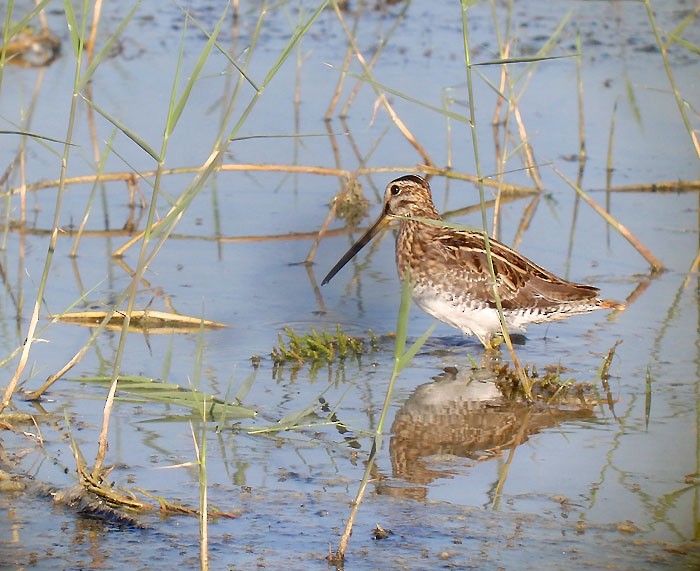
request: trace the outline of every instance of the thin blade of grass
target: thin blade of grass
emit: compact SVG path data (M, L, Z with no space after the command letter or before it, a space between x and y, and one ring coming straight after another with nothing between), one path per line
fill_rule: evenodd
M83 100L130 139L149 155L157 162L161 161L160 155L142 138L137 133L130 129L122 122L92 101L86 97L82 96Z
M346 75L356 78L369 84L377 90L389 93L406 101L415 104L424 108L435 112L445 117L453 119L465 124L471 123L466 116L444 108L435 106L417 98L377 81L372 77L363 73L362 74L349 71L345 71ZM332 69L336 69L333 65L328 65Z
M254 370L247 378L238 390L234 396L234 400L237 402L241 402L245 399L257 377L257 370Z
M633 86L627 74L625 74L625 85L627 97L635 120L641 128L643 126L642 119L642 115L636 98Z
M222 12L220 17L212 33L208 38L206 43L200 54L192 72L177 102L168 117L166 124L166 136L173 132L179 120L193 88L199 77L219 33L228 12L228 3L226 7ZM189 14L189 18L195 19Z
M304 24L296 28L292 37L283 50L277 61L269 71L262 83L261 89L265 88L276 74L280 68L313 24L329 3L329 0L323 0L318 7Z
M686 104L677 87L671 65L669 60L666 46L662 40L660 34L650 0L642 0L646 10L651 28L652 28L657 45L659 47L669 83L686 130L690 138L697 156L700 157L700 140L696 131L691 122L686 109Z
M520 365L505 322L492 255L489 237L489 229L486 211L485 193L481 165L478 133L477 129L472 69L472 55L470 45L468 8L473 4L468 0L461 0L461 18L465 69L467 84L471 139L477 177L482 224L482 230L487 264L492 280L492 287L502 335L509 352L525 395L526 399L531 400L531 382ZM548 51L553 42L553 36L548 41L538 53L540 55ZM559 30L563 28L564 22L569 17L565 17L560 25Z
M674 41L685 48L692 53L700 57L700 46L696 44L690 42L682 38L678 37L673 37Z
M581 56L577 53L569 54L551 56L540 56L520 57L506 58L473 63L470 65L473 67L479 66L496 65L522 63L530 63L551 60L563 59Z
M205 392L195 389L182 387L174 383L164 382L149 377L129 376L119 377L118 394L126 394L141 400L139 402L159 402L171 406L182 406L201 415L202 403L208 403L207 409L210 415L220 416L224 414L230 418L237 419L250 419L257 415L255 409L238 404L225 402ZM111 378L99 377L73 378L67 380L103 386L110 386Z
M552 166L553 170L590 206L611 226L617 230L647 261L654 271L663 271L665 268L664 264L653 255L624 225L619 222L609 213L594 201L579 187L555 166Z
M406 342L408 317L410 312L412 292L412 287L410 275L407 271L402 284L401 300L398 317L396 338L395 345L395 360L397 364L404 354Z
M81 37L72 4L70 0L64 0L64 8L69 35L69 37L73 50L74 55L77 59L81 46Z
M260 91L260 89L257 85L231 55L228 50L219 43L217 39L214 40L214 45L217 49L229 62L238 72L251 86L256 91ZM212 37L209 32L196 18L192 18L193 23L198 27L198 29L208 38Z
M318 408L321 401L325 394L333 385L328 385L322 392L317 395L312 404L299 411L294 411L280 418L276 425L278 427L284 429L292 428L300 423L299 422L315 413Z
M426 342L437 326L438 322L434 322L422 336L418 338L404 354L400 358L397 363L398 370L403 370Z
M72 146L65 144L61 162L61 173L53 211L52 229L37 292L17 366L5 389L0 406L0 413L8 406L22 374L27 364L32 347L35 341L35 334L39 318L39 313L48 283L53 258L56 251L59 233L61 229L61 209L66 188L65 182ZM68 120L66 140L71 141L74 129L77 106L76 102L77 88L82 64L83 42L78 40L74 72L73 89ZM83 13L87 13L87 0L83 4ZM74 27L74 34L78 33L77 27ZM85 25L86 18L83 18L83 26ZM85 36L83 28L81 38Z
M700 4L697 4L694 10L689 12L687 16L681 21L677 27L668 34L666 44L667 48L671 43L676 42L685 47L697 55L700 55L700 48L696 44L692 44L681 38L680 35L687 27L697 19L700 12Z
M66 141L45 136L29 132L24 131L20 131L0 130L0 135L18 135L36 139L51 142L58 143L64 145L68 145L77 147L78 145Z
M116 41L120 36L135 14L141 3L141 0L138 0L132 8L122 20L120 24L115 31L107 40L100 50L95 56L85 72L82 74L78 89L82 90L88 83L103 60L109 54L112 47Z
M14 36L19 32L26 28L31 21L45 8L51 0L43 0L35 4L34 6L22 19L8 27L8 32L6 37L10 38ZM7 6L8 14L6 15L10 18L13 12L12 8L13 2L9 2Z
M645 393L645 427L648 431L651 410L652 396L652 379L651 370L648 365L646 372Z

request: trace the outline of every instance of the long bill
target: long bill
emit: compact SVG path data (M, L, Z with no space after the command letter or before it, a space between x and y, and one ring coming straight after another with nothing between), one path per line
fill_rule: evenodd
M357 240L343 256L328 273L323 280L321 285L325 285L378 233L390 222L391 218L384 211L367 231Z

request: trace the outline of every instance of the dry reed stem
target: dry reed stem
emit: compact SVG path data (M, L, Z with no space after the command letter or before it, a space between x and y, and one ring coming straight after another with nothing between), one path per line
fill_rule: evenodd
M327 122L331 121L335 109L340 98L347 73L352 56L352 51L350 46L348 45L339 76L336 88L329 104L324 119Z
M292 165L221 165L215 170L230 171L299 172L332 176L345 176L349 178L356 177L361 174L384 172L411 172L415 170L421 171L427 174L442 174L451 178L482 184L492 187L498 186L498 182L487 179L481 181L475 176L451 172L426 165L419 165L415 167L397 167L367 168L354 171L339 169L315 167L303 167ZM107 181L126 180L133 186L136 175L125 172L77 177L66 179L65 184L74 184L92 182L98 179L103 182ZM142 230L112 253L113 257L119 258L123 256L125 252L142 239L146 231ZM525 192L530 193L534 190L518 185L501 185L502 190L510 192ZM258 239L256 236L252 238L215 238L222 241L249 241ZM44 181L31 186L33 190L53 186ZM169 169L170 172L165 171L161 174L182 174L185 169ZM153 224L151 231L159 227L164 219ZM141 173L141 177L154 176L155 172ZM125 231L110 231L122 236ZM84 235L94 235L94 231L82 234ZM284 236L276 239L286 239ZM99 235L106 235L101 231Z
M532 179L537 189L542 192L545 189L539 173L539 168L534 156L534 151L529 140L520 109L515 100L511 101L509 98L509 103L512 107L512 113L515 118L518 129L518 133L521 141L524 155L524 161L526 170Z
M422 157L426 164L432 166L434 164L427 152L417 140L396 113L383 92L381 91L372 83L378 98L378 102L382 105L392 121L406 139ZM351 32L348 27L337 3L333 2L333 7L340 23L353 49L355 56L362 67L364 73L368 78L372 78L371 71Z
M48 21L44 9L41 9L38 14L43 33L48 34L50 34L49 26L48 25Z
M503 128L504 138L502 144L499 136L500 132L499 125L501 124L500 117L502 112L504 97L497 97L492 121L494 136L495 152L499 186L499 190L496 197L493 214L492 231L492 236L498 238L500 229L499 226L501 209L502 193L500 184L503 184L505 167L507 160L507 143L505 135L508 129L510 115L506 111L506 115L503 121L504 129ZM508 65L502 65L500 74L499 93L504 94L508 82ZM510 41L501 51L501 57L506 60L510 54Z
M352 59L353 55L352 46L348 43L335 92L325 114L324 118L327 122L332 119L332 115L339 101ZM359 9L355 16L355 20L353 25L353 29L355 32L359 23ZM340 114L341 118L345 116L343 110Z
M698 272L700 265L700 249L699 249L694 260L693 261L689 269L690 273L694 273ZM687 277L690 278L690 276Z
M625 226L619 222L609 213L586 194L581 188L576 185L558 169L552 165L553 170L592 208L611 226L617 230L647 261L651 266L654 271L663 271L665 267Z
M396 30L401 24L405 18L410 3L405 3L401 12L395 17L392 25L388 32L383 34L378 45L373 50L373 54L368 65L368 69L372 69L383 52L385 47ZM361 79L357 79L340 113L340 117L347 117L350 108L358 94L364 83ZM360 11L358 10L356 14L356 22L360 22ZM353 29L353 38L358 36ZM353 27L356 28L357 24Z
M512 246L516 248L519 246L522 239L528 229L533 218L540 200L542 194L536 194L523 211L520 222L517 229L512 242Z
M99 26L102 4L102 0L95 0L93 7L93 17L91 29L89 37L85 47L88 59L88 64L92 63L94 54L94 47Z
M347 169L300 165L270 164L248 164L221 164L216 167L214 171L231 172L276 172L309 174L327 176L345 177L398 172L412 172L416 171L431 175L440 175L460 180L476 183L480 182L477 176L460 173L432 165L423 164L403 166L373 167L365 167L357 169ZM98 178L100 182L107 182L126 181L129 186L130 192L138 186L138 180L155 177L156 171L152 170L138 173L128 172L107 173L70 177L66 177L65 184L70 185L94 183ZM60 181L54 179L33 183L26 186L27 192L31 192L56 187ZM202 167L179 167L181 168L163 169L161 176L172 175L189 174L197 172ZM518 193L532 193L537 191L529 187L513 184L506 184L503 191ZM486 186L497 188L499 182L486 178L481 181ZM16 187L4 193L0 193L0 196L20 194L20 188ZM690 189L700 188L700 181L691 184L696 185ZM660 184L674 184L669 182Z
M253 235L241 236L208 236L172 233L168 239L229 243L241 243L298 240L313 240L318 236L318 230L304 232L292 232L285 234ZM127 237L135 235L133 229L116 229L114 230L96 230L86 231L82 234L86 237L98 238ZM12 225L11 229L18 229L23 236L29 235L40 236L50 235L51 229L23 228L18 225ZM342 236L354 230L350 225L325 231L327 236ZM69 237L74 236L76 231L72 230L66 230L62 233ZM459 211L469 212L474 207L469 207ZM129 275L133 273L133 269L128 271ZM0 266L0 276L2 271Z
M328 213L318 232L304 261L305 264L309 265L313 263L319 245L326 233L335 215L337 209L337 205L344 200L346 196L350 191L356 179L352 178L345 181L345 187L337 194L332 203Z

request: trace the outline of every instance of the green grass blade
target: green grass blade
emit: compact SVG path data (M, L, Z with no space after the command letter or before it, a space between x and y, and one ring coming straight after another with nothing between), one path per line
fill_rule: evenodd
M647 366L646 374L645 401L645 426L648 431L649 422L651 413L652 395L652 379L651 370L649 366Z
M133 376L119 376L118 394L131 395L130 399L119 398L131 402L158 402L170 406L178 406L186 408L197 414L198 419L202 419L202 407L206 405L207 417L212 418L218 418L224 415L228 418L236 419L253 418L258 414L254 409L235 403L226 402L200 390L182 387L174 383L162 382L149 377ZM102 386L110 386L111 380L107 377L90 377L84 378L66 379L85 383L96 384Z
M48 4L52 0L43 0L34 6L32 10L27 13L20 21L8 27L7 39L12 37L22 30L26 28L30 21L42 11ZM7 6L8 14L6 15L10 18L13 11L12 8L13 2L9 2Z
M262 83L263 90L276 74L280 68L319 16L327 6L329 0L323 0L318 7L306 22L306 23L296 29L290 40L284 49L278 60L268 73Z
M412 290L412 286L410 276L407 271L403 281L402 288L401 300L398 318L396 339L395 346L395 359L397 363L404 354L407 334L407 324L411 306Z
M151 156L155 161L160 162L160 156L148 143L133 131L124 125L121 121L114 117L91 100L83 96L83 99L95 110L135 143L143 150Z
M20 131L0 130L0 135L18 135L36 139L51 142L58 143L62 145L78 146L79 145L63 140L53 138L29 132L24 131Z
M214 45L219 51L239 73L251 86L256 91L260 91L260 89L257 85L231 55L228 49L221 45L218 40L214 39ZM210 32L203 27L197 19L193 19L193 22L203 34L209 38L211 37Z
M696 6L695 12L690 10L688 14L675 29L668 34L666 43L666 47L675 42L684 47L696 55L700 55L700 47L680 37L686 28L697 19L699 10Z
M573 53L575 54L568 54L552 56L531 56L529 57L525 56L483 61L484 62L471 63L472 67L480 66L495 65L539 62L543 61L561 59L574 57L578 57L580 54Z
M69 37L76 59L78 56L81 45L81 37L72 4L70 0L64 0L64 8L69 33Z
M642 116L635 94L633 86L627 74L625 74L625 86L628 100L635 120L639 126L643 128Z
M431 325L421 337L414 342L408 350L400 358L397 363L398 370L401 370L407 366L412 359L426 342L437 326L437 321Z
M377 81L372 77L365 73L360 74L350 71L345 71L346 75L365 82L371 85L376 89L391 94L404 100L440 114L445 117L453 119L461 123L470 124L469 120L466 116L444 108L433 105Z
M123 19L114 33L110 36L102 47L97 53L87 69L81 77L78 89L82 90L87 83L89 82L97 68L109 53L116 40L122 35L122 33L135 14L141 3L141 0L138 0L129 12Z
M228 6L223 10L213 32L209 37L200 55L180 97L168 117L166 128L166 136L173 132L179 120L196 82L197 81L213 47L228 12Z
M678 37L674 37L674 41L685 48L689 51L695 55L700 56L700 45L692 43L682 38Z

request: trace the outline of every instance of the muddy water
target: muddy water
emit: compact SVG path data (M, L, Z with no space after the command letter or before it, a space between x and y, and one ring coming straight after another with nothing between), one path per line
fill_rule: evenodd
M615 317L599 313L532 329L517 354L530 366L562 365L574 382L593 381L605 355L619 341L601 406L532 411L502 405L491 379L470 369L483 358L479 344L442 325L400 378L390 414L388 435L352 538L348 568L675 569L698 565L698 281L689 270L698 248L698 192L604 192L611 125L614 121L612 185L643 185L698 178L698 161L678 112L643 6L629 3L532 3L514 8L514 53L534 54L572 9L553 55L573 54L580 29L586 151L582 186L633 232L669 269L651 276L647 262L564 184L549 164L576 178L579 143L576 58L542 62L527 81L520 108L545 187L537 205L528 197L502 205L499 237L554 272L598 285L606 297L630 301L627 311ZM325 238L309 271L301 265L340 185L336 176L249 171L217 173L195 200L148 271L136 304L225 322L230 328L197 335L129 335L122 373L160 378L224 398L251 383L243 403L259 411L256 420L228 420L218 434L211 421L206 444L210 504L236 517L213 518L210 527L211 568L324 568L328 544L336 545L360 479L394 360L391 340L358 360L318 368L275 367L268 356L283 326L342 328L359 335L393 332L400 298L389 234L321 290L316 284L358 234L344 232ZM3 469L23 477L24 491L0 494L0 559L9 568L149 568L199 565L197 519L140 514L138 526L76 514L76 508L54 503L50 492L69 489L76 481L68 434L92 461L106 389L82 379L110 374L119 334L106 333L86 358L37 405L15 400L17 409L36 414L44 446L18 432L2 434ZM252 138L232 142L225 163L392 168L401 174L424 162L376 105L375 93L365 84L344 120L323 121L342 67L346 39L333 11L326 10L262 96L238 135ZM377 81L413 98L465 115L466 91L459 9L427 2L364 10L355 33L367 57L388 37L373 72ZM144 5L92 82L93 99L158 149L181 40L183 13L174 5L159 13ZM115 409L110 438L111 482L196 507L200 496L188 410L158 402L123 399ZM144 211L130 208L124 183L106 183L98 192L76 259L69 258L73 237L60 238L42 315L62 311L84 294L86 308L104 308L128 285L129 271L110 254L129 238L124 225L143 225ZM0 343L6 356L23 340L44 259L56 196L53 188L31 193L25 231L8 230L1 260L4 271ZM60 6L48 21L63 43L63 55L47 69L5 67L0 98L1 115L19 124L34 96L27 130L60 139L65 137L74 65ZM170 144L166 167L196 166L205 161L237 79L225 58L213 51ZM473 174L471 135L464 124L394 95L392 105L438 165ZM72 325L52 324L32 351L24 387L35 389L86 341L90 332ZM271 7L252 52L250 76L260 83L309 7L301 3ZM481 80L474 91L483 173L498 171L491 121L497 99ZM242 60L253 37L260 6L249 2L233 25L228 18L220 42ZM475 60L495 59L496 42L490 6L478 3L469 13ZM145 171L154 168L152 159L123 135L117 135L103 172ZM479 202L473 185L436 176L431 182L439 210L457 210ZM698 60L676 45L669 53L680 94L697 108ZM78 111L69 176L94 174L87 108ZM41 144L28 143L27 183L58 178L60 160ZM68 229L82 218L92 185L71 185L63 201L62 224ZM322 395L328 407L317 406L299 430L251 434L317 402ZM663 29L673 30L693 7L680 1L664 3L656 15ZM394 173L377 173L359 177L374 216L379 195ZM190 73L206 39L191 24L185 32L184 68ZM409 322L409 337L418 338L433 320L414 309ZM163 191L178 197L192 174L166 176ZM508 163L508 182L533 186L517 158ZM114 31L125 14L113 6L103 16L103 34ZM0 156L5 166L16 157L17 140L6 137ZM98 146L112 135L113 126L99 118L96 124ZM194 5L195 15L211 30L218 15ZM371 531L378 524L394 533L384 540L374 540ZM527 416L528 429L519 447L511 446ZM479 213L454 218L464 224L481 224ZM698 45L694 22L682 37ZM19 200L11 199L9 217L19 219ZM498 84L498 69L484 66L482 72ZM332 409L344 429L324 423ZM523 232L522 216L534 206L534 214ZM123 262L133 268L137 254L131 249ZM253 91L242 87L241 112ZM355 82L347 79L342 102Z

